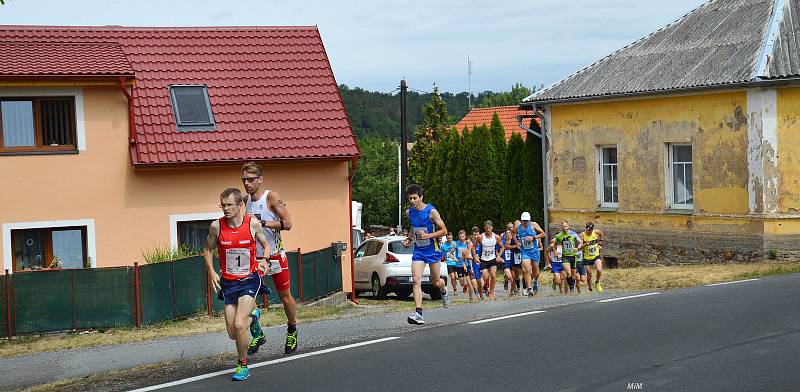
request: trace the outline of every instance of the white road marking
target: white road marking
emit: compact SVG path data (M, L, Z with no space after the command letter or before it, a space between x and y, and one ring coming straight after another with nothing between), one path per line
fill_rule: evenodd
M544 313L544 311L529 311L531 312L526 312L522 313L503 316L492 318L475 321L470 322L467 324L479 324L494 321L513 318L540 313Z
M652 293L647 293L636 295L627 296L608 299L596 301L599 303L603 303L616 301L635 298L643 297L648 296L660 294L659 292L650 292Z
M748 279L736 281L726 282L711 284L706 285L706 287L708 287L724 285L739 283L760 280L757 278L751 278L753 279Z
M300 359L324 354L337 351L374 344L392 340L399 339L401 337L389 337L385 338L368 341L330 348L312 352L285 357L274 360L251 364L247 367L251 369ZM152 386L129 391L132 392L146 392L170 387L185 384L218 376L233 373L234 368L215 372L192 377L167 383Z

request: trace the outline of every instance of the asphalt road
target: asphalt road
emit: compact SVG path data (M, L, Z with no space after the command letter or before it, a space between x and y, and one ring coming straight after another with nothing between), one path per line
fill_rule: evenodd
M717 286L665 291L658 294L606 302L595 301L544 309L537 313L475 324L468 322L421 328L407 326L404 332L390 335L391 339L353 347L318 353L307 352L297 357L276 357L252 370L252 377L246 382L231 382L229 373L161 389L175 391L353 391L357 390L404 391L412 390L427 391L473 390L486 391L618 391L633 390L656 391L788 391L800 388L800 281L800 274Z

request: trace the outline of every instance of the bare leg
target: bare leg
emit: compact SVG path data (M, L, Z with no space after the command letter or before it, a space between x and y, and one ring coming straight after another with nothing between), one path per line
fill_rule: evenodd
M421 276L425 268L425 263L420 261L412 261L412 268L413 290L413 295L416 307L421 309L422 305L422 297L421 282L422 278Z
M236 342L238 357L240 361L246 360L248 346L251 338L249 328L252 322L251 312L255 309L256 305L255 299L250 296L242 296L238 298L238 303L235 307L235 313L234 322L236 337Z

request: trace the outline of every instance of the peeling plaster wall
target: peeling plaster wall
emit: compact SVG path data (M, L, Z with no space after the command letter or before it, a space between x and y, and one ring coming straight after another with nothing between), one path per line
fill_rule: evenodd
M777 89L777 117L776 121L778 145L778 174L780 179L778 197L778 212L785 214L791 214L795 217L795 221L800 222L800 194L800 157L797 152L800 147L800 87Z
M749 176L748 184L749 200L749 211L754 214L774 213L778 212L778 196L779 188L777 121L777 91L773 89L752 89L747 91L748 129L748 154Z
M551 154L553 190L552 206L556 210L595 210L599 205L596 183L598 170L596 148L602 145L616 145L618 150L619 212L651 214L654 221L665 221L660 217L668 207L666 197L667 180L667 143L690 143L693 148L693 169L694 211L698 213L744 214L748 212L748 180L746 95L743 91L722 93L560 105L551 107L553 142Z

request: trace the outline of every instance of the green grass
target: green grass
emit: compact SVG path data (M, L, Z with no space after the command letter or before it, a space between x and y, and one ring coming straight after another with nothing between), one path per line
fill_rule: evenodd
M195 249L187 244L183 244L179 248L173 249L165 245L160 245L156 244L150 250L140 251L145 262L149 264L176 260L199 255L203 254L201 250Z

